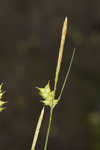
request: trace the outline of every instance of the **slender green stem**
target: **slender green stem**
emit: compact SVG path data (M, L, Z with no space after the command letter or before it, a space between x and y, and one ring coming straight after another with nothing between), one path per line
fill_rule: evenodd
M48 139L50 132L52 119L53 113L53 108L50 109L50 114L49 119L48 128L45 141L44 150L47 150L48 140Z
M61 90L60 94L58 98L58 102L60 100L64 89L66 83L70 72L73 61L75 53L75 47L73 51L73 52L69 66L65 79Z

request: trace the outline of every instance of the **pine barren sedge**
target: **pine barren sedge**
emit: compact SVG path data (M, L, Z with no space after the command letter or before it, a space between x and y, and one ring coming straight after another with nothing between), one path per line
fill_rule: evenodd
M52 91L50 87L50 82L48 82L48 84L43 88L41 88L37 87L38 91L39 89L39 94L40 94L42 98L42 102L44 106L43 107L41 112L40 115L37 125L36 130L34 136L32 145L31 150L35 150L36 143L38 138L38 136L42 122L44 114L44 109L46 109L47 105L50 109L50 111L49 120L48 127L45 139L44 150L47 150L48 140L50 132L51 126L52 121L53 113L55 107L58 103L61 98L63 91L69 75L72 64L74 57L75 53L75 49L74 49L71 59L68 70L66 74L64 82L62 86L61 91L57 99L56 96L55 98L57 85L59 77L59 76L61 65L63 53L65 41L66 36L67 32L67 28L68 24L67 22L67 18L66 16L62 29L61 41L60 45L58 58L56 70L54 82L54 87Z

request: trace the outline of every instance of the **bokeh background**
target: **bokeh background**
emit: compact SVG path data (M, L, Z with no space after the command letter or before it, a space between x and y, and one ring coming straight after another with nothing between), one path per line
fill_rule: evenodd
M0 150L30 150L34 132L39 115L42 108L41 99L35 86L44 87L47 83L49 79L52 87L53 87L56 66L59 47L62 26L65 16L68 16L68 31L64 51L63 59L57 93L58 96L68 67L72 52L74 47L76 48L76 53L71 72L60 103L56 106L53 119L51 132L48 145L48 150L100 150L100 0L38 0L40 1L32 0L0 0L0 82L4 83L3 89L7 90L3 100L8 101L6 110L0 114ZM48 107L45 112L45 115L36 149L38 150L43 149L44 141L48 123L49 113Z

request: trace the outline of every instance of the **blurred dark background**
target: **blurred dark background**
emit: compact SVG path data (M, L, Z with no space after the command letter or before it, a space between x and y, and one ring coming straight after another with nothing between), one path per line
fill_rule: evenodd
M100 0L43 0L39 1L33 0L1 0L0 3L0 82L4 82L4 88L6 92L3 99L8 102L6 110L0 114L0 150L30 150L36 125L42 106L40 102L41 99L35 86L44 87L50 79L51 83L53 87L56 66L59 46L62 26L65 16L68 16L68 31L64 51L63 59L58 87L57 96L59 94L65 75L67 71L72 52L74 47L76 48L76 53L69 79L63 93L62 99L55 109L50 137L49 139L48 150L100 150ZM49 114L49 110L47 107L38 142L36 149L37 150L43 149L44 141L48 123Z

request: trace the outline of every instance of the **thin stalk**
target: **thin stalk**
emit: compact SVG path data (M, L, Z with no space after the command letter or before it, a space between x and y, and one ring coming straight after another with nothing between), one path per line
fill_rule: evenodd
M40 115L37 125L34 136L32 145L31 150L35 150L35 148L38 137L41 125L43 119L44 111L45 107L43 107L41 112Z
M58 102L60 100L64 89L66 83L70 72L73 61L75 53L75 47L73 51L73 52L69 66L65 79L61 90L60 94L58 98Z
M53 113L53 108L51 108L50 111L49 122L47 132L45 141L44 150L47 150L48 140L50 132L52 119Z

